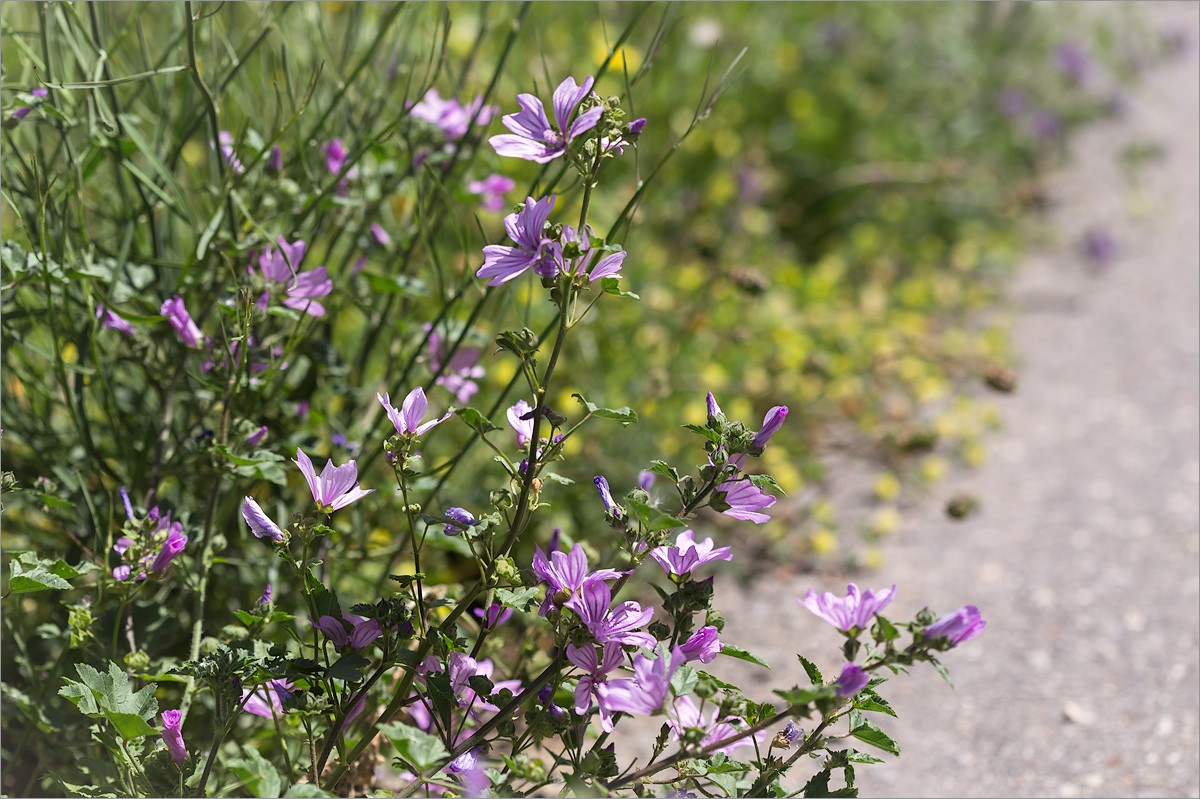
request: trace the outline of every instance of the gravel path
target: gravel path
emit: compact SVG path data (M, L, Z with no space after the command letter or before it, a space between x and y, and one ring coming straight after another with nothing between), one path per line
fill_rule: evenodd
M885 566L859 583L900 586L890 617L904 620L926 603L940 613L976 603L990 624L983 636L944 657L957 685L953 691L928 667L883 687L900 716L882 723L904 750L899 761L859 768L858 782L864 796L1200 796L1200 565L1200 311L1200 78L1195 47L1200 6L1180 3L1152 9L1156 20L1191 32L1192 53L1146 73L1123 118L1089 130L1075 142L1073 164L1049 183L1061 245L1029 259L1014 288L1022 312L1014 334L1022 362L1019 393L999 400L1006 427L990 441L993 458L985 468L951 480L942 497L962 489L978 497L983 511L964 523L949 521L934 502L912 517L886 547ZM800 577L772 588L760 584L742 592L726 634L764 654L776 669L761 674L763 689L801 677L793 652L825 652L837 646L837 633L793 603L810 587L844 593L844 581ZM1099 224L1114 233L1121 255L1103 270L1088 270L1076 246L1084 230ZM1165 156L1142 171L1137 192L1121 174L1116 155L1131 142L1160 142ZM752 688L754 672L722 667L719 671Z

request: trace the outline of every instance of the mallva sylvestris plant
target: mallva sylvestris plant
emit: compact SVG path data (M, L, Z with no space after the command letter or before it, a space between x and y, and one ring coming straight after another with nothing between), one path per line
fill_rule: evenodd
M804 795L854 795L854 767L879 760L843 743L862 743L898 755L898 747L866 714L894 714L881 693L886 676L925 660L943 672L938 655L978 635L986 625L973 605L941 618L925 609L909 622L894 622L883 616L897 589L814 595L796 601L841 632L844 666L828 680L807 657L771 702L757 702L703 669L720 655L766 664L723 637L724 620L716 606L713 571L734 557L733 548L698 539L689 522L705 508L754 524L767 521L779 486L752 466L787 419L787 407L772 407L757 430L727 417L709 392L705 424L688 425L704 446L703 462L688 472L655 460L628 492L597 474L593 529L535 541L534 516L547 502L568 442L594 419L636 423L633 410L602 408L575 394L582 409L574 421L547 404L569 334L605 295L620 298L625 250L589 225L589 202L605 163L635 144L647 120L626 121L618 99L599 97L589 76L581 83L567 77L554 92L552 117L534 95L519 95L520 112L502 117L508 133L489 139L497 154L545 164L563 157L583 183L577 224L552 221L557 196L530 197L503 221L511 244L486 245L476 276L497 287L533 271L557 311L553 344L543 361L541 340L530 330L503 332L495 343L517 362L529 394L507 409L508 432L469 406L437 415L421 387L407 388L399 409L386 391L377 398L392 429L381 444L395 479L411 571L392 575L393 590L350 604L317 576L319 557L337 557L329 519L358 502L379 502L378 487L360 487L357 461L327 462L320 473L301 447L290 454L311 491L312 505L283 522L248 495L240 508L251 533L273 549L308 611L289 645L252 641L266 624L292 617L275 609L270 586L254 608L236 613L251 638L221 645L180 669L211 695L215 729L188 728L179 709L161 713L161 745L144 758L148 786L204 795L221 744L248 715L264 718L278 736L304 734L303 758L294 761L285 744L279 764L285 785L304 780L334 794L380 734L391 742L401 782L394 795L524 796L560 782L577 795L785 796L784 776L802 764L810 767ZM423 472L422 438L455 414L495 452L499 479L487 507L462 507L450 500L428 509L415 502ZM261 306L283 285L287 308L318 316L331 287L323 269L301 271L305 243L280 240L257 257ZM112 577L128 590L163 573L187 541L156 508L141 521L126 499L128 536L117 543L128 564ZM462 542L479 572L462 586L433 584L421 568L429 535ZM177 296L161 308L186 348L213 349ZM653 716L663 721L656 741L631 740L619 733L630 716ZM462 120L435 94L421 111L432 124ZM515 649L494 633L510 625L541 646ZM619 597L624 589L649 583L661 606ZM85 708L85 688L73 681L64 691ZM519 542L533 549L532 561L520 564L513 556ZM339 140L324 149L331 162L345 156ZM831 775L840 769L846 788L830 788ZM259 447L267 431L255 430L246 440ZM622 770L617 756L637 759Z

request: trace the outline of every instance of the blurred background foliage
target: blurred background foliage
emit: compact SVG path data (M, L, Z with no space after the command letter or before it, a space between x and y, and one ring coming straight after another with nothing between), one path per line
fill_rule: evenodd
M484 243L503 241L503 213L483 210L468 183L499 172L518 181L506 202L558 192L554 221L574 221L581 193L573 174L495 156L484 138L501 131L498 118L453 142L406 111L431 88L465 102L479 95L511 114L518 91L547 96L563 77L601 74L596 89L648 123L636 149L608 165L592 202L594 227L627 248L623 286L642 301L605 297L567 344L555 410L576 413L575 391L604 406L632 405L642 422L627 429L599 422L575 439L560 472L575 484L554 487L536 539L561 526L567 541L604 533L592 476L603 473L622 494L654 457L686 466L704 459L698 440L678 426L704 420L704 392L712 390L728 415L756 428L769 406L786 403L792 412L764 459L787 493L767 526L739 525L740 565L754 569L753 553L802 567L825 555L877 565L873 541L897 528L903 503L958 462L973 466L986 460L986 431L1001 422L983 387L1011 388L1014 364L1001 311L1004 281L1026 244L1043 198L1040 182L1079 125L1121 110L1120 92L1166 45L1135 24L1083 27L1063 4L413 4L253 2L197 5L191 27L183 4L3 4L3 468L21 491L5 495L3 547L105 561L124 517L116 491L126 485L138 506L171 508L198 543L181 557L219 575L209 589L212 630L261 594L265 556L236 513L247 493L282 520L306 505L304 485L288 461L300 445L316 459L358 457L362 486L390 492L391 475L379 458L386 422L374 394L425 384L435 409L464 404L434 380L477 359L479 392L467 401L503 425L503 410L518 398L513 360L493 353L498 330L545 327L553 312L532 274L496 291L474 278ZM381 501L358 503L337 521L326 554L329 579L366 599L398 568L395 509ZM444 424L427 438L426 510L485 507L499 476L489 454L462 424ZM246 267L279 236L308 242L305 269L326 264L334 287L320 319L278 307L247 321L258 284ZM68 627L111 629L115 607L66 611L24 598L22 627L35 652L5 647L4 672L64 655ZM195 609L190 592L165 582L135 614L159 634L152 672L183 656ZM829 500L828 461L846 453L870 476L866 516L848 522ZM215 349L188 353L159 314L160 303L179 293ZM444 577L475 566L455 556L456 540L430 537L449 557L422 567ZM117 310L138 332L133 339L99 326L98 304ZM228 131L242 171L216 157L214 130ZM350 157L333 174L324 148L341 137ZM251 335L255 375L229 344ZM243 439L265 424L268 438L250 446ZM433 350L429 329L459 357Z

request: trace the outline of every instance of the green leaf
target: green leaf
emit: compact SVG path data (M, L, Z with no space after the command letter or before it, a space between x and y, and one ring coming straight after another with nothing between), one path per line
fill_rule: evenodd
M449 754L442 742L436 737L414 727L396 722L379 725L379 730L395 747L401 759L417 770L422 770L435 764Z
M891 754L899 756L900 750L897 744L873 722L859 716L852 719L851 736Z
M325 673L325 679L337 679L352 683L360 682L363 678L362 670L371 664L369 660L355 651L344 655L327 669Z
M766 661L750 653L746 650L738 646L726 643L723 643L720 653L724 655L748 662L770 669L770 667Z
M705 426L694 424L686 424L681 426L699 434L715 444L721 444L721 439L720 433Z
M291 786L286 793L283 794L284 799L331 799L337 795L328 792L311 783L298 783Z
M264 450L257 450L253 453L255 457L249 457L239 456L232 453L226 445L214 445L213 450L223 455L232 463L236 466L242 467L249 466L257 466L264 463L277 462L281 462L285 460L283 457L275 453Z
M782 698L790 705L799 706L808 704L823 698L832 698L836 692L832 686L814 685L807 688L795 688L787 690L775 690L774 693Z
M645 529L650 532L674 529L686 526L687 522L664 513L639 500L627 498L623 500L634 512Z
M809 679L814 684L821 684L825 681L817 666L803 656L798 654L797 656Z
M949 673L941 662L931 655L928 659L935 669L942 677L947 684L952 688L955 687Z
M671 677L670 684L671 689L676 696L684 696L690 694L698 681L698 676L694 668L686 666L680 666Z
M158 730L151 726L142 718L136 714L106 711L105 715L114 725L121 736L127 740L133 740L138 738L161 734Z
M650 471L668 478L678 483L679 478L679 474L677 470L664 461L660 460L652 460Z
M877 712L884 713L893 717L897 715L888 702L872 691L868 690L864 690L858 694L853 703L854 708L863 711Z
M617 409L601 408L590 402L580 394L576 393L571 395L580 402L590 415L600 418L612 419L625 425L638 422L637 414L627 406L623 406Z
M752 475L747 475L747 479L756 487L761 490L769 488L782 494L787 495L771 475L763 474L756 474Z
M541 475L546 479L553 481L562 485L571 485L575 483L575 481L569 478L565 477L553 472L546 472Z
M270 799L281 796L282 780L275 767L253 747L247 745L243 750L245 754L244 758L232 761L227 765L245 784L246 788L258 799Z
M540 587L525 587L515 591L503 588L495 588L495 598L498 603L504 606L513 608L523 613L528 613L534 607L540 604L538 597Z
M863 763L867 764L884 762L883 760L854 749L847 749L842 751L844 752L847 760L851 762Z
M422 297L429 295L429 290L425 283L417 278L401 275L393 276L385 275L362 269L357 275L364 277L372 291L387 293L398 293L416 297Z
M29 552L14 553L9 565L10 569L9 590L13 593L24 593L44 590L63 589L70 589L71 585L67 580L52 571L53 562L38 557L35 553Z
M480 411L472 407L455 409L454 413L458 416L472 429L481 435L497 430L502 429L494 424Z
M426 690L429 698L445 727L450 725L451 716L458 703L458 698L453 689L450 679L445 675L432 675L426 675Z
M882 616L877 614L875 618L875 623L872 627L872 636L877 643L881 643L898 639L900 634L892 623Z
M136 692L132 691L123 669L117 663L109 663L108 673L102 673L85 664L76 664L76 670L82 681L78 682L64 677L66 684L58 693L71 701L85 714L94 718L107 717L125 739L129 740L160 733L146 722L158 713L158 705L155 696L155 686L146 686Z
M635 293L623 291L619 288L620 283L619 279L615 277L605 277L601 279L601 288L604 293L615 296L629 297L636 300L640 300L640 296Z

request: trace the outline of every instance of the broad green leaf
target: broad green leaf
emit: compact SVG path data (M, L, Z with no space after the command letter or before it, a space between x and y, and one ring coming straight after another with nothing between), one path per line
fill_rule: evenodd
M580 394L576 393L571 395L580 402L590 415L614 420L626 425L630 423L635 423L639 420L636 413L626 405L616 409L602 408L590 402Z
M325 673L325 679L337 679L353 683L360 682L363 678L362 670L371 664L369 660L355 651L344 655L327 669Z
M513 590L502 588L495 589L495 597L497 602L504 606L513 608L526 613L539 604L538 596L540 592L540 587L524 587L517 590Z
M664 513L646 503L633 499L626 498L622 501L632 509L645 529L650 532L654 532L678 528L686 526L687 522Z
M865 690L856 695L853 705L855 708L862 711L881 712L896 718L896 713L891 707L889 703L881 697L871 691Z
M856 718L852 717L852 722L851 736L896 756L900 756L900 750L897 744L873 722L859 716Z
M470 427L481 435L497 430L502 429L493 423L480 411L472 407L467 407L458 409L453 412L458 416Z
M115 663L109 663L108 672L104 674L85 664L76 664L76 670L82 681L78 682L64 677L66 684L58 693L77 705L81 712L92 717L106 716L114 725L122 736L128 740L159 733L155 728L146 723L158 713L158 705L155 696L155 686L146 686L136 692L132 691L123 669Z
M449 754L440 739L417 728L396 722L379 725L379 730L395 747L401 759L417 770L422 770L435 764Z
M39 557L33 552L19 552L13 554L9 564L10 568L9 590L13 593L24 593L45 590L62 589L71 589L71 583L53 571L54 562Z
M808 677L813 684L822 684L824 679L818 667L810 661L801 655L796 654Z
M252 746L245 746L243 750L245 757L228 763L228 767L244 782L247 789L258 799L270 799L281 796L282 780L276 768Z
M604 293L615 296L620 296L629 297L636 300L641 300L638 294L621 290L619 278L613 277L605 277L601 279L601 288Z
M750 653L746 650L738 646L726 643L722 645L721 654L758 665L768 669L771 669L766 661Z
M325 791L312 783L298 783L291 786L283 795L283 799L331 799L337 795Z

